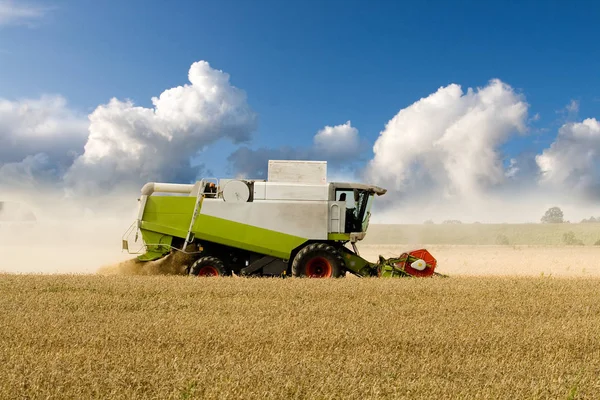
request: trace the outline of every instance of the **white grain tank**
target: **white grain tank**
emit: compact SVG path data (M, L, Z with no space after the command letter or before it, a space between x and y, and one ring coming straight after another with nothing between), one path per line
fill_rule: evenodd
M327 180L327 161L321 161L287 160L269 160L268 169L268 182L274 182L297 183L308 184L326 184Z

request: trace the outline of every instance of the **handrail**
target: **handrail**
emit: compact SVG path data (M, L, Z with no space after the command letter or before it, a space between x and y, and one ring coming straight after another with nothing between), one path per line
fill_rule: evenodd
M190 193L193 189L195 185L193 184L183 184L167 183L153 182L149 182L144 185L141 190L141 194L148 196L155 192L180 193Z

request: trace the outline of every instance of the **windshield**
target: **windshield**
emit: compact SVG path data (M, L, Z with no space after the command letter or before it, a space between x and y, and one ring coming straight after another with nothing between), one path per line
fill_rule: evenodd
M372 194L368 194L367 193L368 197L366 208L362 219L362 230L364 233L367 229L369 224L369 220L371 215L370 211L373 203L374 195Z
M374 195L370 191L355 189L346 189L336 191L336 199L339 201L344 201L346 204L346 224L345 231L346 233L359 232L364 232L367 228L370 215L370 211Z

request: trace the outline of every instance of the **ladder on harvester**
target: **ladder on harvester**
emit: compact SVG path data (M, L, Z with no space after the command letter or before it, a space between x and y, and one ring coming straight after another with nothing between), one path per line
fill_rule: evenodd
M182 250L185 251L187 247L194 239L194 235L192 231L193 227L195 223L201 207L203 200L207 194L213 194L218 198L219 180L216 178L205 178L200 181L197 193L196 198L194 209L188 230L184 244ZM215 182L215 192L206 191L207 184L212 182L214 180Z

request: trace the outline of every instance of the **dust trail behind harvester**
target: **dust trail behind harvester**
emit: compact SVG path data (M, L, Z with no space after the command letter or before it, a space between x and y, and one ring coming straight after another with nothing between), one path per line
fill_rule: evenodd
M190 266L193 257L184 253L179 252L175 252L165 257L155 261L141 262L134 258L109 265L105 265L98 269L98 274L107 275L182 275L186 273L186 266Z
M135 194L128 193L121 196L109 196L94 199L68 198L62 192L49 190L21 193L10 192L0 189L0 202L6 205L0 209L0 273L85 274L103 273L122 274L171 274L178 273L176 265L182 265L182 253L160 261L142 264L135 261L135 255L121 251L121 238L137 216L137 204Z

